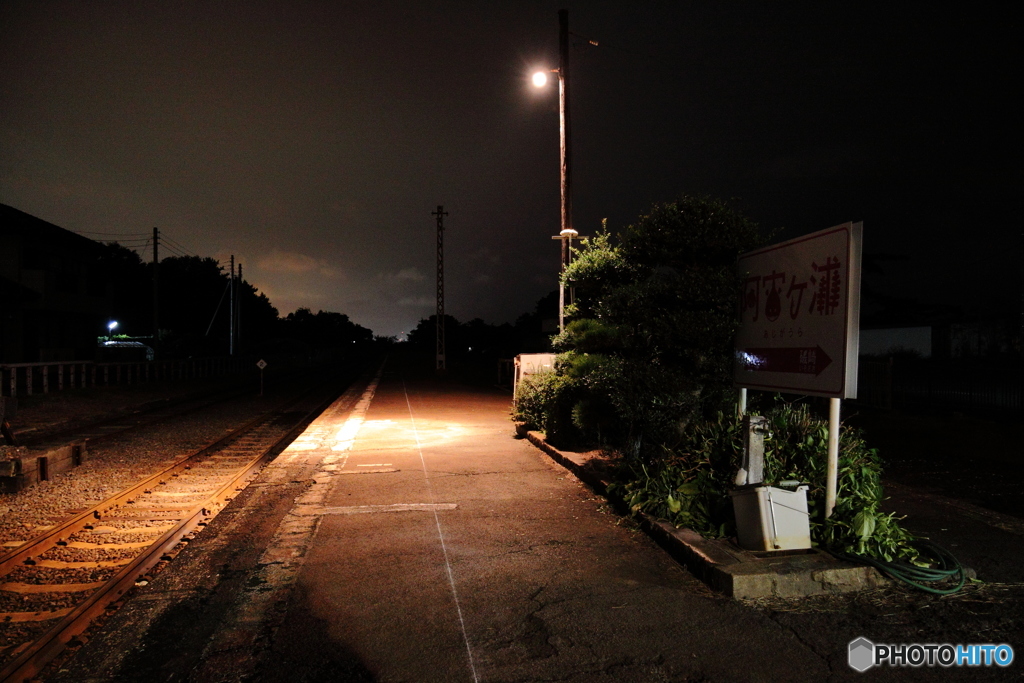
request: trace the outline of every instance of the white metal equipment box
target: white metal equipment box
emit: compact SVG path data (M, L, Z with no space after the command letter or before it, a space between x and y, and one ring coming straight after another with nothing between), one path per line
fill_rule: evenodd
M731 491L736 520L738 542L741 547L748 550L761 551L804 549L811 548L806 492L809 487L803 483L793 491L769 486L752 486Z

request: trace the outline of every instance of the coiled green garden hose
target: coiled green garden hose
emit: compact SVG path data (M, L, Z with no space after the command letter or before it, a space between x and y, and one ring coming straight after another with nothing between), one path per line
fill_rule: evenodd
M887 575L925 592L941 595L947 595L955 593L963 587L966 577L964 569L958 560L948 551L933 543L919 539L912 543L917 548L934 559L937 567L923 567L903 562L888 562L864 555L837 554L837 556L850 561L865 563L875 567ZM937 588L923 584L945 581L958 578L957 584L951 588Z

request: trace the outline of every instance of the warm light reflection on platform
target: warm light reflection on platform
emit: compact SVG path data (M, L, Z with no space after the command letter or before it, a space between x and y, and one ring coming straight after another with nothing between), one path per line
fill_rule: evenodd
M362 421L360 425L351 428L348 423L339 432L333 450L352 450L357 451L391 449L416 449L418 445L424 449L442 446L464 437L468 431L466 426L456 422L418 419L414 422L407 420L372 420Z
M312 429L308 429L301 434L290 444L286 448L287 451L304 451L317 449L322 441L323 435Z
M362 417L353 417L348 419L338 431L335 437L331 450L336 451L344 451L351 450L355 438L365 422Z

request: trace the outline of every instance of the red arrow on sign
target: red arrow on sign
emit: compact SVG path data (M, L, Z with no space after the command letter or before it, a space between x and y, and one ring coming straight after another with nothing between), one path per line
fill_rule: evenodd
M741 363L747 371L775 372L819 375L823 370L831 364L832 360L820 346L810 347L754 348L745 350L739 353L739 358Z

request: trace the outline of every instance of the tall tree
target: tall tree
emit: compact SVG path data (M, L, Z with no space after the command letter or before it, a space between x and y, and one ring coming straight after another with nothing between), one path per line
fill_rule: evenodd
M616 238L606 232L585 243L564 275L565 284L575 287L577 303L568 311L574 319L554 342L557 350L567 353L562 372L577 379L576 398L566 395L576 428L610 437L635 455L647 453L677 439L692 416L721 409L729 394L733 337L736 329L736 300L739 280L735 268L736 256L763 243L756 225L718 199L685 196L674 202L657 205Z

